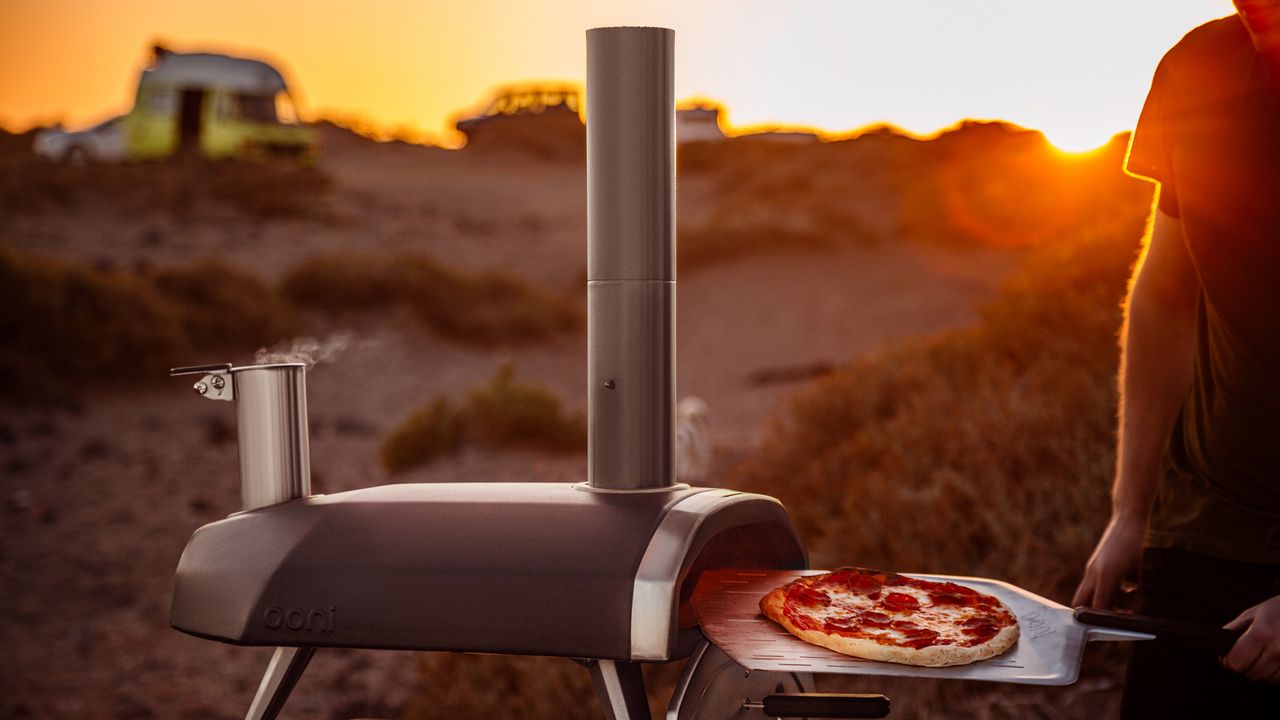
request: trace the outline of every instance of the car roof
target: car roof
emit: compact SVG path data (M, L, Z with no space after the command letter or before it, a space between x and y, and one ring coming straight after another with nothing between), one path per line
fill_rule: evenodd
M188 88L201 87L257 94L272 94L287 89L286 83L280 71L263 61L210 53L177 53L165 51L158 54L153 64L144 70L140 79L140 87L155 88L163 87L176 88Z

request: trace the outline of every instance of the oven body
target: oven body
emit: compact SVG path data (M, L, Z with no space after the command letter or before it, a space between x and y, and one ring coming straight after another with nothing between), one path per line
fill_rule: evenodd
M700 572L715 568L803 569L808 566L804 547L780 502L762 495L680 485L643 493L598 491L583 484L459 483L390 485L302 499L238 514L202 527L192 536L176 571L171 621L174 628L199 636L245 645L378 648L527 654L617 660L664 661L689 655L700 638L689 601Z

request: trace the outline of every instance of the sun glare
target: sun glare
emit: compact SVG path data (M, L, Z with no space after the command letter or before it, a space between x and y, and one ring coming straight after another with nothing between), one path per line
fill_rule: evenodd
M1069 129L1060 129L1052 131L1044 131L1047 140L1056 149L1067 154L1085 154L1099 149L1109 142L1109 136L1099 139L1095 134L1085 131L1073 131Z

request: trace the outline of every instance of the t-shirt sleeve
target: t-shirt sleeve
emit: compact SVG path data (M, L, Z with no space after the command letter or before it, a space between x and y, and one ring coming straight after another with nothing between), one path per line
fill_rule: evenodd
M1136 127L1131 137L1124 168L1129 174L1154 181L1160 184L1159 208L1166 214L1176 218L1179 214L1175 179L1169 153L1172 130L1169 104L1173 91L1169 57L1165 56L1157 69Z

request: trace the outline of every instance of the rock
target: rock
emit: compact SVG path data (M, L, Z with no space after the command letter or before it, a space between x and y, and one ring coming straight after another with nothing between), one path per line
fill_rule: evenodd
M30 509L34 503L34 497L32 493L29 489L23 488L14 491L9 500L9 506L11 510L16 513L23 513Z

